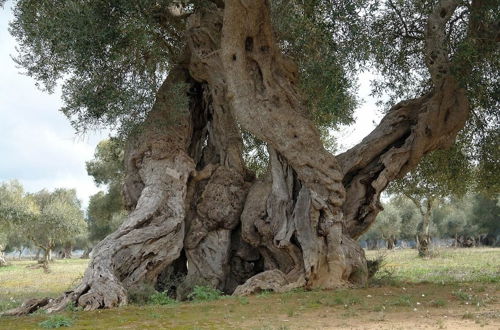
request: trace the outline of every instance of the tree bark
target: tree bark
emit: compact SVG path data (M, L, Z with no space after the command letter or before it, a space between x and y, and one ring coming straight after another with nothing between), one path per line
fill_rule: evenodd
M369 275L364 252L355 241L370 227L380 209L380 195L390 181L405 174L427 153L450 145L467 118L468 106L465 92L450 74L435 79L435 89L419 98L402 102L391 108L378 127L359 144L346 152L335 156L326 151L298 91L298 70L295 64L281 53L272 28L267 0L226 0L223 7L207 6L190 15L187 21L185 54L158 91L156 101L143 125L128 142L126 156L125 201L131 212L120 227L96 246L81 285L44 307L49 312L62 310L71 301L87 310L120 306L127 303L127 290L147 282L179 299L185 299L194 285L206 285L231 293L245 295L265 289L285 291L295 287L324 288L365 284ZM242 155L241 127L267 144L269 153L268 173L258 180L245 167ZM188 94L188 105L179 107L172 93ZM429 44L434 44L438 37L429 34Z

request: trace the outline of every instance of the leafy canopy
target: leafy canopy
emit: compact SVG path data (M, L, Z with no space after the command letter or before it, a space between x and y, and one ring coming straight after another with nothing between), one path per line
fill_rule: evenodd
M84 220L80 202L77 197L75 189L57 189L52 192L44 190L31 194L25 193L21 184L16 181L13 181L0 184L0 229L6 232L10 232L29 240L35 245L44 249L53 248L58 244L66 243L68 240L73 239L84 232L86 228L86 224Z
M62 110L79 130L100 126L113 127L125 130L135 123L140 122L151 107L156 92L172 65L178 61L185 47L183 36L186 18L171 15L169 8L177 1L165 0L140 0L136 1L114 0L81 1L75 0L16 0L14 8L14 19L9 29L19 44L16 62L45 89L53 91L57 83L61 81L65 106ZM300 68L302 89L311 111L311 116L319 125L328 126L352 122L352 113L356 105L354 93L357 63L366 59L366 42L367 32L363 32L367 0L347 1L335 6L331 1L319 1L277 0L272 2L274 17L279 39L285 53L295 59ZM191 12L214 1L182 1L187 11Z

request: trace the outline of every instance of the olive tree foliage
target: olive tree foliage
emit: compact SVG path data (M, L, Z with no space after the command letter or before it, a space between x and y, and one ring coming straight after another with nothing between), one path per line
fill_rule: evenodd
M88 175L93 177L94 181L98 186L106 188L106 191L101 191L91 197L89 203L87 214L87 220L89 228L89 239L94 244L118 228L126 214L123 199L121 192L124 176L123 143L117 139L113 139L104 140L99 143L96 148L94 159L86 163L87 171Z
M454 246L465 247L470 247L480 245L485 245L494 246L500 244L500 209L498 204L498 196L494 197L481 193L470 192L461 198L451 197L434 210L433 221L438 228L440 237L449 238L454 239Z
M184 32L185 24L183 18L170 15L167 8L178 1L158 1L150 0L128 1L121 0L103 1L24 1L15 1L14 12L15 18L9 29L19 44L16 62L46 90L53 91L57 83L62 83L62 92L65 104L62 110L70 119L75 128L81 131L97 127L112 127L126 132L143 120L153 104L155 95L166 74L179 60L185 48ZM357 64L366 58L366 34L361 32L366 27L359 9L364 7L368 0L348 2L339 6L332 6L329 1L313 1L309 4L302 4L297 1L273 1L272 5L277 14L273 16L284 53L294 58L300 67L302 89L312 103L310 115L317 123L326 126L351 123L353 111L357 103L354 93ZM192 12L211 3L211 1L189 1L184 5Z
M86 230L80 203L76 196L76 191L71 189L57 189L51 193L45 190L34 193L26 193L20 183L16 181L11 181L0 185L0 225L7 238L11 235L11 239L21 238L24 242L29 241L33 246L44 250L44 260L49 261L52 252L58 244L63 245L75 239Z
M257 290L262 283L277 291L299 286L331 288L348 283L365 284L368 276L366 259L356 240L372 226L381 207L380 195L390 182L413 170L429 152L450 147L468 119L470 129L465 132L465 147L482 138L477 128L486 123L488 128L498 126L495 90L498 86L498 2L492 1L431 0L427 1L313 0L223 0L163 1L143 0L49 1L17 0L11 30L19 43L18 64L49 91L61 82L65 104L63 110L78 130L110 125L127 138L125 149L125 204L132 210L119 228L98 244L81 284L48 306L49 311L61 310L70 302L91 309L127 304L127 290L144 282L157 283L175 277L182 281L167 290L181 300L196 283L203 282L228 293L247 294ZM383 85L375 84L375 94L383 89L400 100L386 111L381 123L359 144L337 156L323 146L322 132L350 122L357 102L355 75L370 66L380 75ZM268 168L259 177L245 161L250 152L263 154L260 164ZM250 146L265 145L265 152Z
M37 213L36 206L29 200L25 198L25 193L23 187L18 181L13 180L6 182L2 182L0 186L0 255L5 250L15 247L21 248L21 246L30 246L29 241L23 232L24 225L27 221L31 221Z

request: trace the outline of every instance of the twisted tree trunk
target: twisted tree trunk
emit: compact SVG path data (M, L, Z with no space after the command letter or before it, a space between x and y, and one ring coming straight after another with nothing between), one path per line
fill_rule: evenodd
M364 253L355 240L368 229L381 209L379 197L388 183L413 168L427 152L450 145L467 118L468 105L465 93L450 74L435 78L435 89L419 98L402 102L391 108L378 127L359 144L345 153L335 156L324 150L318 131L308 117L297 88L298 74L296 65L282 54L274 37L267 1L226 0L223 8L215 5L200 9L188 18L186 55L158 91L156 102L142 127L129 142L126 158L127 174L124 193L131 212L120 228L97 245L81 285L45 306L49 312L60 310L71 302L88 309L116 307L127 303L127 290L143 283L150 283L180 299L185 299L193 286L203 284L231 293L243 295L266 289L281 291L300 286L310 288L330 288L367 282L368 270ZM241 127L267 144L270 158L268 173L258 180L245 167L242 156ZM188 106L174 105L172 92L179 90L178 85L189 98ZM428 24L444 24L451 14L432 16ZM31 302L10 314L37 309L41 302ZM429 32L428 43L434 46L440 39Z

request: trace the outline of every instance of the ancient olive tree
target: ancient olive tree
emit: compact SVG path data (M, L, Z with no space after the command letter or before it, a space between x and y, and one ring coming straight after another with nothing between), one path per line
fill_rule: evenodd
M131 211L119 228L98 244L80 285L45 307L49 312L60 310L71 301L86 309L107 308L127 304L127 290L145 282L158 284L182 300L195 284L205 284L239 296L263 289L284 290L296 287L325 288L366 283L368 272L364 252L355 241L371 226L381 208L379 198L386 185L415 167L428 152L451 146L474 107L478 117L499 115L492 110L499 102L491 99L491 91L498 90L498 50L498 5L496 1L410 1L394 5L392 1L204 0L163 1L143 0L49 1L17 0L11 30L19 43L18 64L50 91L61 80L65 105L62 110L80 130L99 125L111 125L126 136L124 202ZM392 106L376 129L359 144L338 156L327 151L322 144L320 131L348 122L356 105L355 86L356 69L370 64L381 73L391 92L405 86L408 98ZM245 165L244 136L255 138L266 145L268 158L266 173L258 177Z

